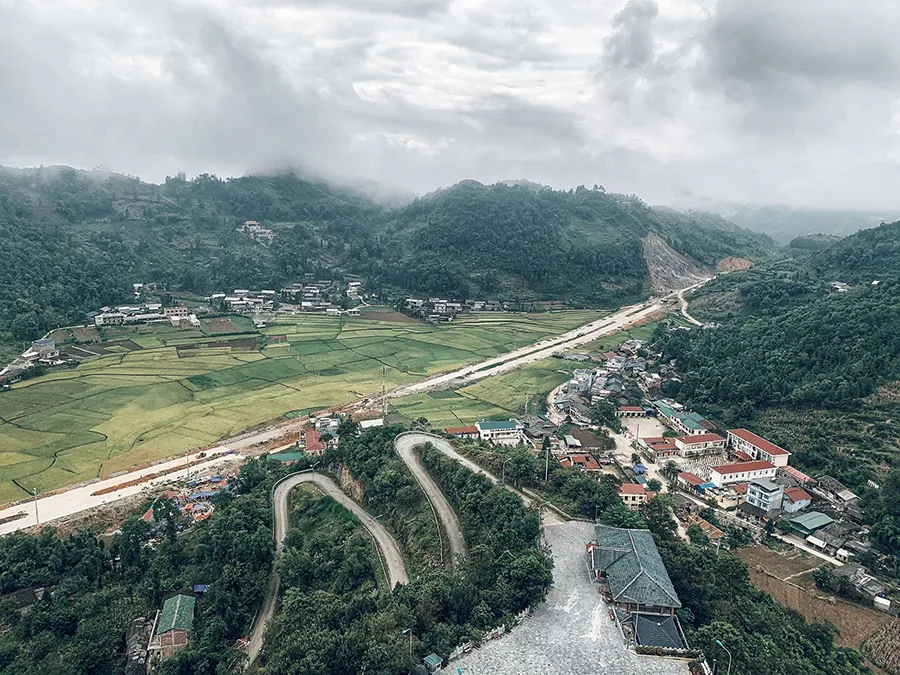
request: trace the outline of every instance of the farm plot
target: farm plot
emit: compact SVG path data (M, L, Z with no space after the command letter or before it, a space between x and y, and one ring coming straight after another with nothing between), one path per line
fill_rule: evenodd
M245 317L209 320L200 331L182 331L169 326L107 327L103 332L104 341L91 345L100 356L86 357L76 368L54 370L45 376L26 381L0 395L0 503L27 496L29 490L48 491L184 452L185 448L202 446L296 410L317 410L362 398L381 390L382 367L388 389L491 356L598 317L599 312L532 315L495 314L464 317L448 326L314 316L293 316L277 320L258 333L248 332ZM562 376L539 364L481 383L446 398L425 396L397 402L411 417L425 417L449 426L486 417L505 418L517 410L525 392L534 393L551 388ZM266 344L267 336L283 336L282 341Z

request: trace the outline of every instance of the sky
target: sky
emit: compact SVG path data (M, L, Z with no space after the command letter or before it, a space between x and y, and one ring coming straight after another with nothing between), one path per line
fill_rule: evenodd
M693 206L727 202L833 208L900 209L900 6L896 0L215 0L0 0L0 165L66 164L80 168L100 167L157 181L177 172L240 175L292 166L320 176L351 182L364 180L420 194L467 178L489 183L507 179L527 179L560 188L599 184L612 191L638 194L648 203Z

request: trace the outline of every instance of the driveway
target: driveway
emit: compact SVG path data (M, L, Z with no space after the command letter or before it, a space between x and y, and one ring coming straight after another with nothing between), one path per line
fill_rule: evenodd
M552 549L554 564L554 582L546 601L538 606L533 615L506 635L490 642L453 662L439 672L449 675L456 675L458 667L466 675L688 675L688 667L685 661L636 655L625 648L620 630L609 617L607 607L598 592L598 587L589 580L584 558L585 544L595 536L591 523L573 522L545 525L545 536Z

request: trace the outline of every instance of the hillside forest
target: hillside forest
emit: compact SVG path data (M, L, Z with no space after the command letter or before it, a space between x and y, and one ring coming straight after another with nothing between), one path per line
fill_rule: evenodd
M203 294L237 288L277 288L287 282L336 277L348 273L365 276L368 291L389 297L406 293L563 300L574 306L613 307L649 294L649 274L641 254L641 239L653 231L700 266L710 267L727 254L765 260L776 249L771 239L739 227L715 215L650 208L636 197L606 193L602 188L557 191L530 184L485 186L470 180L396 208L382 205L358 192L304 179L292 174L221 179L206 173L188 181L181 173L158 185L119 175L54 167L28 170L0 169L0 346L8 350L55 327L83 322L85 312L129 300L132 283L154 282L162 288ZM255 241L238 229L245 220L256 220L274 232L272 241Z

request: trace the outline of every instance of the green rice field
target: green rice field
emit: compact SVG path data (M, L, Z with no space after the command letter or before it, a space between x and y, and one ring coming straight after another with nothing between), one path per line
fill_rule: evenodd
M441 391L398 398L390 401L394 411L411 420L425 418L435 430L455 426L469 426L480 420L504 420L523 413L527 402L530 412L538 411L542 399L557 386L569 379L574 368L583 367L576 363L554 358L549 358L517 369L513 371L481 380L471 385L452 391ZM616 348L628 339L648 340L658 323L651 323L609 335L573 350L582 353L596 353L608 351ZM685 323L671 316L668 322Z
M355 400L380 391L382 366L386 366L386 385L390 388L485 359L599 318L600 312L574 311L538 314L484 314L463 316L453 323L436 326L393 321L326 317L317 315L283 317L257 333L244 317L204 320L202 329L186 331L166 326L114 327L100 330L102 341L70 345L99 355L85 358L76 368L59 368L40 378L24 381L0 395L0 504L25 497L28 490L48 491L184 452L185 448L202 446L286 414L319 409ZM449 408L444 418L470 417L489 403L500 417L518 396L518 387L543 387L560 377L536 371L520 376L535 380L504 387L485 382L469 413L462 405Z

